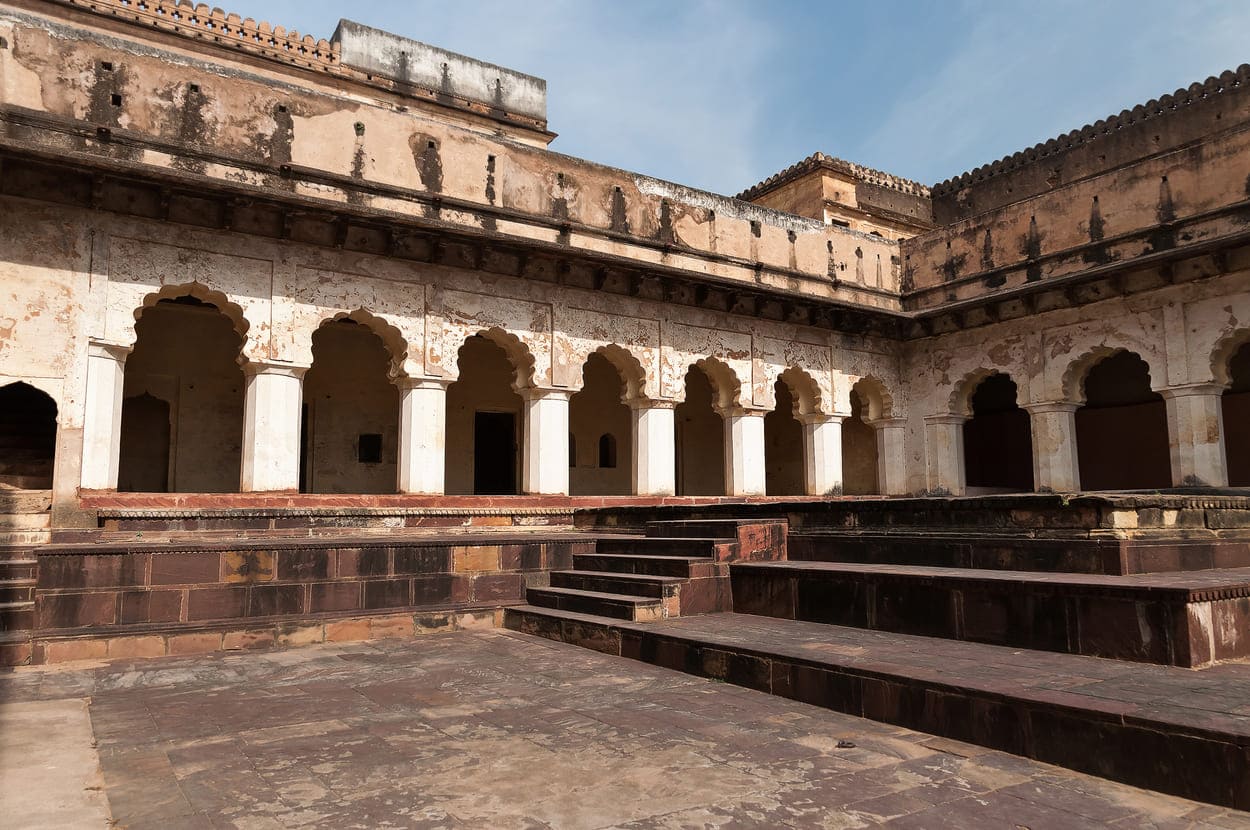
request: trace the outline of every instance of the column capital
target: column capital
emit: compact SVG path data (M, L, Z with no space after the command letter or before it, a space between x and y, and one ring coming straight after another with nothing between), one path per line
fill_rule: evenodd
M744 407L740 405L731 405L723 407L714 407L714 411L723 418L734 417L765 417L771 410Z
M1073 413L1080 408L1080 404L1069 401L1056 401L1052 402L1026 403L1019 406L1031 414L1069 413Z
M969 420L968 416L954 413L939 413L925 416L924 420L927 425L961 425Z
M1221 396L1226 389L1223 385L1212 382L1206 382L1167 387L1156 391L1166 399L1193 396Z
M133 346L93 339L88 342L88 357L97 357L111 359L123 364L128 356L133 351Z
M816 412L797 415L797 419L803 424L808 425L819 425L829 423L835 423L839 424L845 420L850 415L838 414L829 414Z
M454 381L448 378L420 377L401 376L394 379L395 385L402 390L446 390Z
M626 401L626 405L632 410L641 410L664 409L673 410L677 406L679 402L674 400L665 400L640 397Z
M305 365L263 360L249 359L241 366L246 376L265 375L271 375L288 377L300 379L310 367Z
M874 419L865 419L865 423L877 430L887 429L900 429L905 427L907 422L905 417L897 416L888 416Z
M562 400L566 401L570 400L575 390L564 388L553 388L531 387L517 391L523 400L529 401L548 400Z

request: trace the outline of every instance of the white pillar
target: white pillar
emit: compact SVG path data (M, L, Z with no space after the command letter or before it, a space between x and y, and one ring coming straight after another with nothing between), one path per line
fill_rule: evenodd
M92 342L88 347L87 385L85 401L81 474L81 488L93 490L116 490L118 482L120 438L124 380L124 363L131 349L126 346Z
M888 417L873 420L868 423L876 430L878 457L878 488L882 495L904 495L908 494L905 443L906 419L899 417Z
M1160 390L1166 401L1173 486L1228 487L1226 452L1223 440L1222 399L1223 388L1216 384L1196 384Z
M803 443L805 474L805 490L808 495L841 495L843 487L842 425L845 416L837 415L809 414L800 417L803 427Z
M307 367L250 360L243 368L246 376L245 413L241 483L242 492L264 492L297 491L299 486L301 412L302 408L302 379Z
M939 414L925 417L925 433L928 485L929 492L951 495L962 495L965 491L965 481L963 439L963 427L967 417L955 414Z
M1049 402L1023 405L1030 414L1035 491L1044 492L1076 492L1080 490L1079 470L1075 424L1075 415L1078 405L1070 402Z
M675 402L667 401L639 400L631 402L632 437L633 441L632 475L633 493L637 495L673 495L675 491L675 429L674 412Z
M725 493L729 496L743 496L766 495L764 411L736 410L721 411L724 427Z
M525 398L522 491L527 494L567 495L569 490L569 404L571 394L568 390L530 389L522 394Z
M401 378L398 382L401 396L400 401L399 461L397 489L400 493L443 494L445 489L445 459L446 391L450 381L426 378Z

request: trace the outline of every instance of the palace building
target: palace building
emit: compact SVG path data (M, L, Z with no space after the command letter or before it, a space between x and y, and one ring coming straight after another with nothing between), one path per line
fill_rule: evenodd
M818 153L731 198L552 152L544 80L345 20L328 41L179 0L5 0L0 6L0 480L9 600L0 604L8 663L176 653L503 622L518 604L636 621L761 606L767 574L732 579L727 562L787 558L829 561L822 539L840 539L872 561L897 533L916 545L939 529L965 560L920 564L1113 577L1250 565L1250 452L1250 66L1239 67L931 187ZM1089 645L1090 620L1066 633L966 636L977 612L965 607L947 637L1195 667L1250 655L1250 574L1167 615L1106 624L1132 646ZM680 538L733 526L713 563L668 570L631 559L616 535L645 528ZM617 569L657 577L646 603L603 575ZM543 633L539 612L514 626ZM555 577L572 564L598 578Z

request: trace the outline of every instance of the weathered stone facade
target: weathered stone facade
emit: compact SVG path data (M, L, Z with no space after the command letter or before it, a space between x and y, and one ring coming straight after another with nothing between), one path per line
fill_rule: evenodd
M96 521L84 505L115 491L708 496L903 494L1250 485L1246 429L1250 327L1247 67L930 189L819 154L731 199L549 152L543 81L345 22L332 42L317 42L201 6L145 0L0 3L0 288L0 385L28 384L55 402L55 466L0 468L11 486L52 489L56 525ZM35 456L35 426L5 427ZM31 413L43 397L21 390L15 406Z

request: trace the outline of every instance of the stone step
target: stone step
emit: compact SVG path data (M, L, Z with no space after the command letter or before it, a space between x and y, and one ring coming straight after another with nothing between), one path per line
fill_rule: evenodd
M629 574L601 571L572 570L551 572L551 586L655 598L661 598L672 595L685 580L678 577L659 576L642 574Z
M51 506L51 492L47 490L0 489L0 513L22 513L43 512L49 510Z
M1125 575L1049 574L919 566L785 561L735 564L732 568L733 607L736 612L959 640L1197 668L1218 661L1250 657L1250 638L1240 635L1250 628L1250 568L1199 571L1186 573Z
M33 647L30 631L20 631L18 632L0 632L0 667L9 667L27 665L31 663Z
M34 591L36 583L34 579L0 579L0 604L15 602L34 602Z
M569 588L550 587L546 588L531 588L527 590L527 599L530 604L539 607L632 621L651 621L665 618L664 601L660 598L582 590Z
M717 544L724 544L726 540L703 538L673 537L629 537L631 538L609 539L602 538L597 541L596 550L603 553L634 553L653 556L695 557L715 558Z
M576 569L581 570L677 577L706 576L719 575L719 571L728 570L727 566L719 566L712 560L705 557L681 557L649 555L595 553L591 554L574 554L573 563Z
M723 541L736 539L739 526L746 524L756 524L761 520L731 519L686 519L684 520L661 520L649 521L646 526L646 536L651 537L660 537L671 538L680 537L713 538Z
M47 512L30 513L0 513L0 531L7 530L44 530L51 527L51 514Z
M38 563L36 558L22 555L7 554L0 551L0 580L35 580L37 576Z
M36 545L42 545L48 543L51 538L51 531L47 529L39 530L0 530L0 547Z
M975 535L933 529L918 532L909 528L902 532L883 530L807 533L790 533L788 541L789 560L877 564L896 564L1020 571L1119 574L1181 571L1250 566L1250 541L1227 538L1202 540L1188 539L1141 540L1108 538L1030 537L994 531Z
M643 624L522 605L505 611L504 624L508 628L774 694L862 717L1016 754L1145 788L1228 807L1250 810L1250 718L1232 711L1243 706L1250 683L1250 663L1227 664L1196 672L1179 668L1022 650L989 645L737 614L708 614Z
M28 631L34 627L35 615L35 603L31 601L20 601L18 602L0 602L0 632L9 632Z

